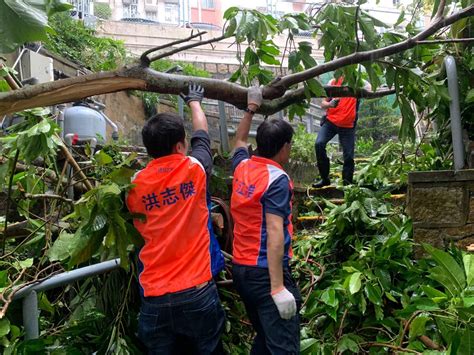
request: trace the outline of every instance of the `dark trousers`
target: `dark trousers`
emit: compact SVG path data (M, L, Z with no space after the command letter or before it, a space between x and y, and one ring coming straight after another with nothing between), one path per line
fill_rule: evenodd
M300 318L299 313L289 320L285 320L280 317L278 310L271 297L270 280L268 269L247 266L233 265L233 277L234 285L243 300L248 316L256 332L251 351L251 355L280 354L299 354L300 346ZM284 285L294 296L296 300L298 311L299 312L301 305L301 295L291 275L290 271L287 268L284 272Z
M213 281L199 289L192 289L156 297L143 297L140 311L138 336L147 348L149 354L224 354L220 337L224 327L225 317L224 311L221 305L215 283Z
M354 165L355 128L344 128L336 126L327 119L322 126L318 134L315 145L316 155L318 168L322 179L328 181L329 181L330 162L326 150L327 143L337 134L339 136L339 140L343 153L343 170L342 175L344 184L349 184L353 183Z

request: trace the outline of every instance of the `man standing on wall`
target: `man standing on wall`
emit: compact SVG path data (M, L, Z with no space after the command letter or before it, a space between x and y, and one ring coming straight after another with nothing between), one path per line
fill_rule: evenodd
M298 312L301 305L301 296L290 271L289 262L292 256L291 243L293 229L291 219L292 182L281 166L289 161L293 131L289 123L281 119L266 120L258 127L256 136L258 155L250 157L247 148L247 140L253 115L262 102L262 94L260 88L252 87L248 93L248 107L240 123L236 133L236 148L232 162L234 174L231 204L231 210L234 221L233 274L234 286L242 298L249 318L257 334L253 343L251 354L299 354L299 344L300 320Z
M213 278L223 267L224 260L212 231L210 208L209 181L212 168L212 159L207 121L200 104L205 91L199 86L190 84L187 95L181 95L192 111L193 134L191 138L192 155L186 156L188 147L182 118L174 113L162 113L154 116L147 121L142 131L143 141L148 153L154 159L133 178L134 187L128 192L127 205L132 213L143 215L144 219L135 219L133 223L142 236L145 243L139 254L141 265L139 279L143 294L139 320L139 336L150 354L173 354L185 343L194 350L188 350L194 354L217 354L223 352L220 336L224 327L224 313Z
M344 185L348 185L353 183L354 166L354 157L355 135L358 105L358 99L351 97L345 97L341 98L327 98L322 100L321 107L326 110L326 114L321 123L321 128L318 134L315 145L317 164L321 180L314 184L313 187L320 188L331 184L329 176L330 168L330 161L327 155L326 148L329 141L336 135L338 135L340 144L343 152L343 167L342 176ZM342 86L344 78L340 77L337 79L332 79L328 84L334 86ZM371 87L366 85L366 89Z

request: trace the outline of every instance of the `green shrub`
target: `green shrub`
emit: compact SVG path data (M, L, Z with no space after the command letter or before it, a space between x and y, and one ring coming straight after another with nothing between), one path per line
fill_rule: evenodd
M53 52L72 61L80 63L94 71L102 71L113 70L126 63L127 55L123 41L116 40L109 38L96 36L96 31L85 27L82 22L73 19L67 14L57 14L51 18L50 24L54 31L48 35L49 40L46 44L46 47Z

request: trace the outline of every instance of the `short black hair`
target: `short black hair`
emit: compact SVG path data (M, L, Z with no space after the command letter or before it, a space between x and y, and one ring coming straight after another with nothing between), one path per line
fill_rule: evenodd
M142 137L143 143L149 155L154 158L157 158L171 154L174 146L179 142L185 142L185 131L183 121L181 117L174 113L160 113L150 118L146 123L142 130Z
M256 137L258 154L263 157L268 158L274 157L281 149L285 143L291 143L294 131L290 124L282 119L274 119L270 120L266 120L259 125Z

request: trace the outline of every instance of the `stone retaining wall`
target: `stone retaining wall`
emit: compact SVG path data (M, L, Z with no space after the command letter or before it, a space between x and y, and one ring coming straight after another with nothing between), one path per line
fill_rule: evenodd
M440 248L444 248L453 243L464 249L474 243L474 170L470 169L457 172L451 171L416 172L409 173L408 184L408 212L413 219L414 237L416 243L428 243Z

